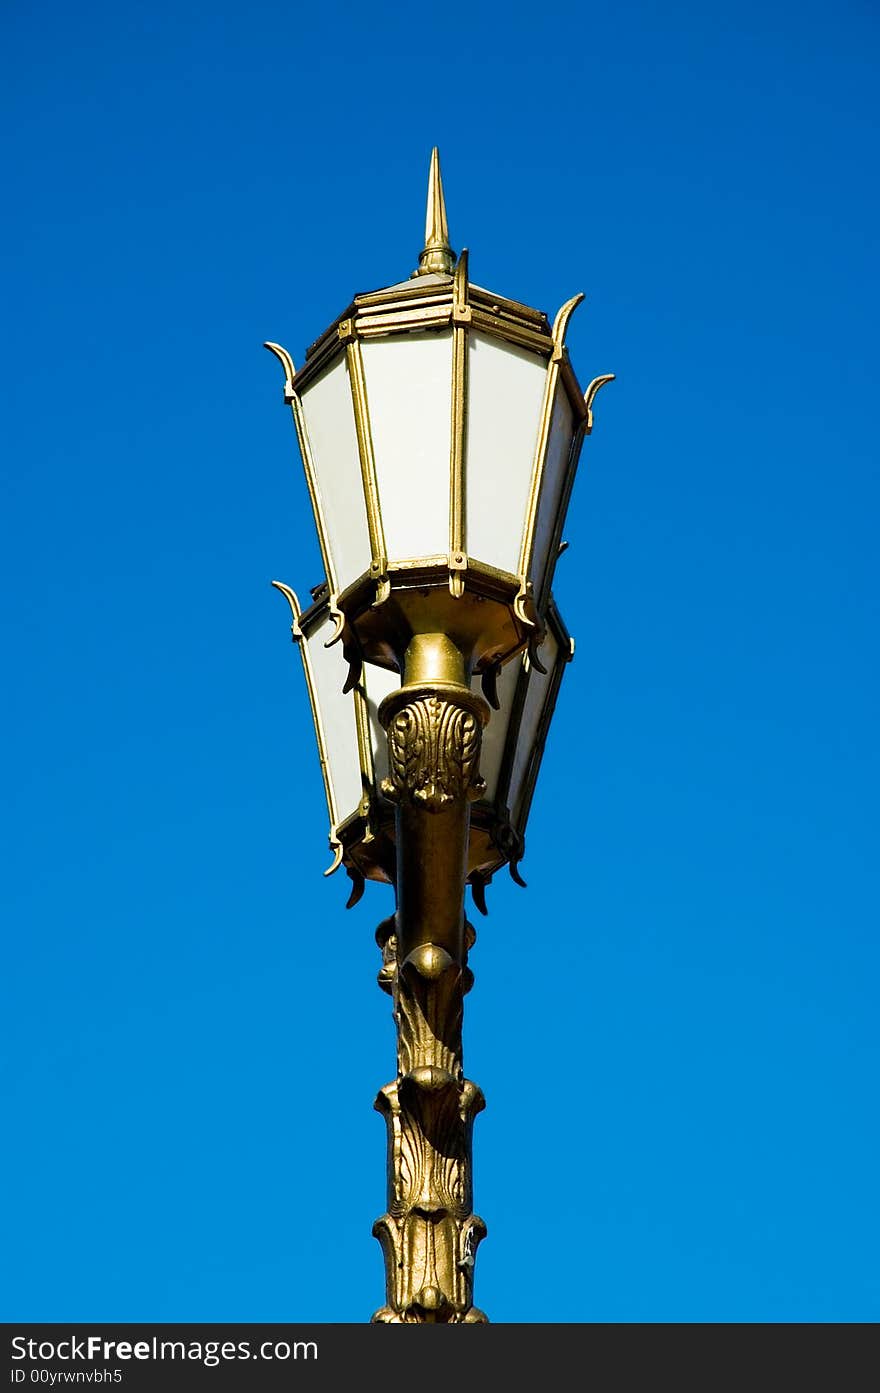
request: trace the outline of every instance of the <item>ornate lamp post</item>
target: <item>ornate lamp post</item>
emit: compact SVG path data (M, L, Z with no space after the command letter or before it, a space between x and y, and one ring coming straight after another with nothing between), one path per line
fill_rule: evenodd
M361 296L312 344L299 371L279 344L266 345L282 362L326 574L305 613L291 588L273 581L288 599L311 702L330 819L331 872L344 865L353 883L349 906L360 898L367 878L396 886L396 911L376 931L383 958L378 984L393 997L398 1042L396 1078L376 1098L388 1129L388 1210L374 1225L386 1264L386 1301L373 1320L396 1322L469 1322L486 1320L473 1302L474 1253L486 1227L472 1209L471 1129L484 1097L462 1071L463 997L473 983L467 960L475 935L463 912L465 884L485 914L485 885L505 863L518 883L528 812L559 685L573 649L550 589L570 492L596 392L612 375L595 378L583 392L564 348L566 327L581 294L562 306L552 326L542 313L469 283L467 251L456 260L449 239L437 149L430 167L425 245L411 279Z

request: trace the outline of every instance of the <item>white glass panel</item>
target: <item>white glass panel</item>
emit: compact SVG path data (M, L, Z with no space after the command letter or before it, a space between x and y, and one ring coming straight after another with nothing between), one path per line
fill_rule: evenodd
M447 554L449 545L450 443L452 360L452 332L422 333L364 341L362 348L376 470L387 553L389 561Z
M329 538L329 545L339 591L343 589L365 571L369 569L371 558L362 480L347 363L343 357L303 391L302 398L308 436L317 479L317 490Z
M562 382L557 382L556 397L553 410L536 526L531 573L536 598L540 595L548 560L548 551L558 511L566 476L574 425L573 410Z
M522 657L518 656L502 667L497 679L497 690L500 706L498 711L492 710L488 723L483 730L480 764L480 772L487 785L485 799L493 803L496 796L501 765L507 740L512 706L523 662ZM481 681L478 675L472 682L472 690L481 694Z
M546 375L546 361L532 353L479 332L469 334L467 451L465 491L466 549L469 556L515 575L519 558Z
M539 651L540 660L548 670L548 675L543 675L533 666L530 673L527 693L521 720L508 797L508 803L514 823L518 822L523 786L532 758L541 717L549 694L552 675L558 659L558 643L553 633L549 631Z
M341 822L356 811L363 795L353 694L342 692L349 666L343 657L341 642L328 649L323 645L333 632L335 627L328 614L312 628L307 639L319 720L323 730L328 759L333 805L330 810L331 822Z
M378 708L385 696L400 687L400 677L398 673L370 664L364 664L363 684L367 698L374 767L375 785L377 793L382 780L388 773L387 737L378 717Z

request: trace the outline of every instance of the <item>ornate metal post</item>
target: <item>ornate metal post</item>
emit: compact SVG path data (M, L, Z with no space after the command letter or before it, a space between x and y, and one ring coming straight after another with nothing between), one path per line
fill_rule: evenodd
M368 880L396 886L396 911L377 931L383 955L379 984L393 996L397 1036L397 1076L377 1096L388 1132L388 1210L373 1226L386 1260L386 1301L373 1320L396 1323L469 1323L487 1319L473 1303L474 1254L486 1228L473 1211L471 1144L473 1119L484 1105L481 1090L462 1075L463 999L473 980L466 960L475 936L463 913L465 884L484 914L486 885L506 865L517 884L533 792L563 672L574 649L551 592L565 517L583 440L592 430L592 403L607 374L580 388L564 341L579 294L564 303L552 323L543 312L470 282L466 250L457 259L450 243L437 150L430 164L424 247L410 279L359 295L311 345L299 370L280 343L266 343L285 369L284 400L292 410L325 573L304 612L290 586L274 582L288 600L313 715L329 816L330 874L343 865L353 885L349 906L358 901Z
M378 982L393 996L398 1039L396 1080L380 1090L375 1106L386 1118L388 1133L388 1210L372 1229L382 1245L386 1267L386 1303L373 1320L392 1322L484 1322L485 1316L472 1303L475 1251L486 1230L482 1220L473 1214L471 1138L474 1116L485 1106L480 1088L462 1076L462 1001L473 980L466 958L475 936L463 913L471 803L484 791L479 772L481 733L490 709L467 685L464 657L444 634L414 636L403 661L403 686L384 700L379 714L388 736L389 774L382 791L396 804L398 909L396 915L379 927L378 936L384 959Z

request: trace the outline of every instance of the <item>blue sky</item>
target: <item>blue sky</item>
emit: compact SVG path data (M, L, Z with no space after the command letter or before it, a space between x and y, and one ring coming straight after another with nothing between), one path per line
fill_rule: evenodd
M302 351L354 293L404 278L416 263L430 146L441 146L453 244L469 246L473 280L549 311L585 289L568 341L582 381L611 370L574 494L556 595L576 640L533 809L523 891L499 878L473 954L464 1062L489 1099L475 1130L476 1206L490 1227L477 1264L477 1300L496 1321L876 1320L878 1081L876 186L878 18L868 4L534 6L475 3L460 13L397 6L57 5L5 7L7 170L3 603L5 626L4 994L4 1319L361 1321L382 1301L382 1259L369 1227L384 1207L384 1129L370 1102L392 1073L395 1041L372 932L390 899L376 886L346 915L342 880L325 881L325 817L303 683L274 576L304 592L320 578L308 501L266 337Z

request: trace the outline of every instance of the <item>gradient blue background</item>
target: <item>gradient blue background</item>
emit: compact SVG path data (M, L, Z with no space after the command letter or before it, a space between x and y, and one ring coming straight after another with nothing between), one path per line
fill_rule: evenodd
M406 277L420 248L429 147L441 145L454 246L469 245L475 281L548 310L586 290L568 339L581 380L612 370L576 487L556 592L579 649L564 685L530 826L525 893L500 877L472 959L465 1065L489 1099L475 1132L477 1206L490 1227L477 1267L477 1299L497 1321L870 1320L878 1318L877 747L877 12L869 3L533 5L410 6L56 3L5 7L6 248L4 612L6 1042L2 1315L9 1320L362 1320L382 1301L382 1260L369 1228L384 1206L384 1128L370 1102L393 1071L393 1031L372 931L391 901L377 886L346 916L343 879L325 881L325 814L303 683L274 576L304 592L320 578L309 508L277 366L259 345L277 338L297 357L353 293Z

